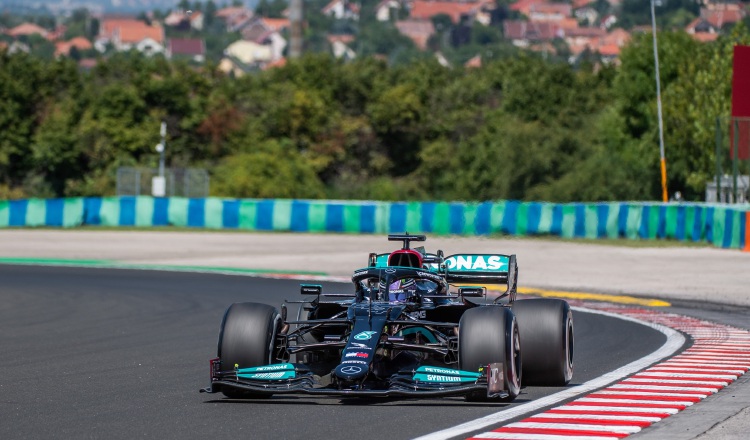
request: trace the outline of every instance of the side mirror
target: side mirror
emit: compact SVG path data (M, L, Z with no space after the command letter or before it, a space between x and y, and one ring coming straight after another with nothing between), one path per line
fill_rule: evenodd
M482 297L486 295L486 289L483 287L459 287L459 295L466 297Z
M320 295L322 292L322 285L305 284L301 284L300 287L300 293L304 295Z

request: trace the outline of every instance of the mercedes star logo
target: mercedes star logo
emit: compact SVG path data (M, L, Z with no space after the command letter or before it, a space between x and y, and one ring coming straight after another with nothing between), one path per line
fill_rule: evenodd
M340 371L345 374L353 374L360 373L363 369L357 366L346 366L342 368L341 367Z

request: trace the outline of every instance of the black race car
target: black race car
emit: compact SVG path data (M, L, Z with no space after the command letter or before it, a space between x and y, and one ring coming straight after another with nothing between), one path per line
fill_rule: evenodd
M286 393L350 396L370 396L429 397L463 395L468 400L512 401L524 385L564 385L570 381L573 373L573 323L571 310L566 301L554 299L534 299L516 300L517 266L515 255L493 254L458 254L445 257L442 251L427 254L423 247L411 249L410 243L425 240L425 235L402 235L388 235L389 240L403 242L402 248L389 254L370 254L368 266L355 271L352 277L354 288L352 293L324 293L321 285L301 284L301 293L313 297L303 301L285 301L279 309L265 304L247 302L231 304L224 316L218 340L218 357L210 361L210 386L200 391L211 393L220 392L230 398L257 398ZM298 304L297 319L289 319L287 304ZM488 291L491 285L505 285L504 292Z

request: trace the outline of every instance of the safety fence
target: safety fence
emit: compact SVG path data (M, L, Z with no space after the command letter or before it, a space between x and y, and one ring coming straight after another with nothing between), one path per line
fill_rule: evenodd
M381 234L397 232L424 233L439 235L478 235L501 234L517 236L550 235L568 238L591 238L666 239L710 243L717 247L743 249L750 245L750 206L677 203L612 202L608 203L557 203L506 201L484 202L397 202L261 199L193 198L136 196L132 197L104 197L0 201L0 227L75 227L85 225L132 227L156 227L165 226L262 231L328 232Z

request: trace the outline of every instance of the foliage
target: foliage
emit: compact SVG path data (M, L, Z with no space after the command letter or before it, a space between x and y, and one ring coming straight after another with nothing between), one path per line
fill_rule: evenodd
M393 49L405 43L391 23L378 23L375 31L359 29L360 56L350 62L338 61L323 53L312 53L280 67L235 78L222 75L211 62L202 69L130 52L103 59L89 72L80 71L72 60L45 60L27 55L0 53L0 198L108 195L114 193L116 169L121 166L157 166L160 122L167 122L166 166L209 168L212 195L238 197L341 198L393 200L484 200L507 199L561 201L660 200L659 145L652 39L650 34L637 35L621 54L619 67L583 62L574 66L522 52L498 40L496 27L476 28L468 45L445 50L457 67L442 67L433 57L412 58L408 49ZM680 31L658 34L666 151L670 191L680 191L690 200L699 200L715 168L715 119L728 117L733 44L750 44L748 30L742 25L713 43L699 43ZM459 63L477 54L482 55L482 68L463 69Z

